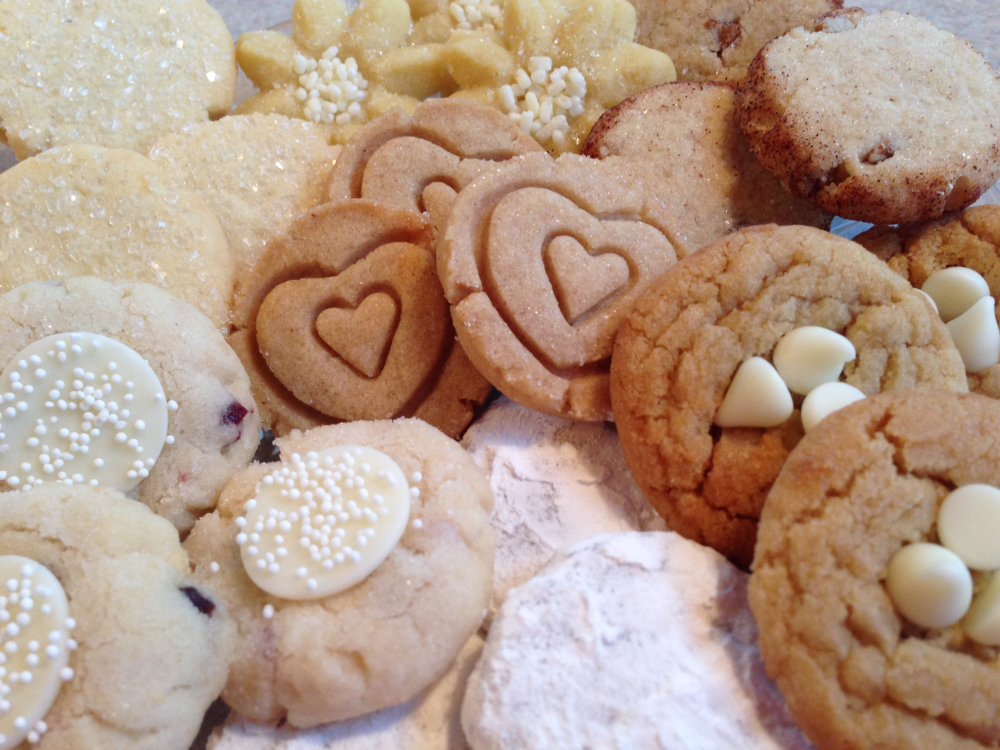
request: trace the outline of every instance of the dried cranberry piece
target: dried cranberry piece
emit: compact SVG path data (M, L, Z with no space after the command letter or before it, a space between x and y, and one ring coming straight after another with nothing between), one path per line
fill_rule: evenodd
M182 587L181 590L188 598L194 607L206 616L211 617L216 606L215 603L206 597L195 587Z
M221 417L221 425L240 425L249 412L242 404L237 401L232 401Z

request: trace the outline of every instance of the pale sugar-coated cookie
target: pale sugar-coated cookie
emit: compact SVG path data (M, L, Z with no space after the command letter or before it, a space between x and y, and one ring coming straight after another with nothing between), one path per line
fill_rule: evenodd
M793 450L764 505L749 592L750 604L760 628L760 646L768 672L776 680L800 726L820 750L866 750L870 748L972 750L997 747L1000 737L1000 679L997 647L974 643L959 624L941 628L920 627L904 618L895 607L885 582L891 562L902 549L921 543L939 543L938 509L955 488L977 483L1000 487L1000 405L978 394L959 395L925 388L887 393L859 402L826 419ZM977 595L990 574L973 573Z
M0 5L0 142L7 142L21 160L55 146L82 143L144 151L158 136L226 113L234 100L236 69L232 40L220 14L203 0L95 0L85 3L67 3L56 0L4 0Z
M186 542L197 581L217 593L238 624L241 642L223 698L240 715L253 722L301 729L348 719L408 701L443 676L482 621L490 595L495 537L488 519L493 500L487 481L459 445L418 419L389 422L351 422L280 437L281 463L256 465L237 475L227 487L217 511L200 519ZM375 519L367 543L355 542L350 516L357 502L359 518L376 508L387 508L398 500L409 506L409 517L398 541L366 577L338 593L326 595L308 585L314 579L323 587L336 575L351 576L383 538L382 520ZM279 525L258 525L254 512L275 495L277 486L301 493L291 502L297 516L282 517ZM395 463L399 477L391 492L385 491L368 458L351 459L368 451L379 452ZM285 471L314 479L319 487L281 485L266 477ZM284 574L289 560L303 569L275 594L265 592L255 581L269 587ZM267 559L262 553L278 533L287 551ZM300 534L312 540L308 558L298 551ZM303 519L313 522L317 513L324 515L324 526L306 530ZM325 451L340 446L329 470ZM320 488L328 489L335 496L326 500ZM363 477L362 489L351 483ZM271 576L270 564L281 570Z
M854 7L832 13L769 42L754 59L742 88L739 108L740 126L761 164L787 184L793 193L812 200L818 207L846 218L883 224L927 220L970 205L1000 177L1000 76L971 44L918 17L889 10L869 15Z
M0 293L33 281L89 275L110 281L125 279L155 284L196 307L221 329L228 323L233 287L233 265L225 235L209 205L194 193L176 187L166 172L142 155L127 150L74 145L48 151L0 174Z
M166 444L152 466L146 464L149 454L134 455L148 474L128 493L174 524L182 532L189 529L198 517L214 507L222 487L233 473L249 464L258 444L260 421L247 377L236 356L209 320L192 307L151 285L127 281L110 283L90 277L27 284L0 296L0 366L4 371L2 391L8 390L8 371L14 372L27 387L35 377L52 389L58 363L43 350L39 364L23 369L16 367L17 354L34 342L54 334L98 334L128 346L147 361L162 387L163 399L174 403L168 415ZM38 455L47 443L52 449L48 457L56 459L56 447L75 455L51 473L39 473L38 466L31 467L36 477L46 482L58 481L60 469L68 475L85 474L78 482L90 480L89 465L96 460L108 461L98 444L116 434L115 422L102 422L101 407L96 407L91 427L108 434L94 437L94 452L74 450L72 432L85 431L67 422L71 435L63 438L56 431L63 424L49 425L50 432L36 438L41 444L32 450ZM82 411L84 395L74 399L70 394L76 374L65 374L63 392L51 400L52 408L39 401L34 407L40 411L25 414L34 430L34 420L68 413L58 409L58 400L79 401ZM108 400L120 398L119 410L136 410L135 404L145 397L156 397L139 383L135 390L135 403L109 391ZM26 473L17 466L5 466L4 489L10 489L10 475L19 475L18 487L25 486ZM136 436L134 418L120 411L122 433L127 439ZM101 373L116 374L102 359L94 371L96 379L80 385L101 384ZM107 443L107 450L130 450L129 443ZM66 341L66 346L86 346L88 337L78 341ZM12 428L7 412L0 414L0 424ZM16 439L11 429L5 429L5 441ZM153 425L146 425L138 436L143 438ZM46 371L39 377L35 367Z
M235 639L235 628L215 594L188 578L188 561L174 528L141 505L113 491L100 488L47 486L28 493L0 494L0 554L25 557L49 569L64 589L73 625L66 636L42 644L42 648L65 646L70 649L68 670L53 704L44 714L40 742L17 746L50 750L186 750L196 736L204 714L225 683ZM2 609L21 612L5 577ZM36 594L33 608L23 611L40 618L47 599ZM16 702L18 685L6 696ZM7 651L9 667L18 658Z

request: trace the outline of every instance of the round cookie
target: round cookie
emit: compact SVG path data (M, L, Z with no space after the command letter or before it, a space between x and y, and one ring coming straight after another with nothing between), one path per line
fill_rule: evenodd
M48 151L0 174L0 293L33 281L92 275L110 281L125 279L154 284L197 307L220 329L228 323L233 287L233 267L225 234L210 208L198 195L175 188L169 176L145 157L127 150L75 145Z
M970 205L1000 177L1000 76L971 44L937 28L928 20L888 10L871 16L856 8L828 14L803 29L795 29L767 44L754 59L741 90L739 108L740 126L761 164L787 184L793 193L811 200L820 208L846 218L882 224L927 220Z
M961 392L967 390L963 363L942 321L911 286L857 244L812 228L763 226L737 232L686 258L664 274L638 302L619 331L611 366L612 403L626 458L636 480L671 529L717 549L739 565L747 566L752 558L758 518L767 492L803 430L799 412L770 428L718 427L713 423L738 368L753 357L768 359L784 335L803 326L819 326L844 335L856 350L857 357L845 366L846 382L868 395L917 384Z
M682 257L743 226L768 223L808 225L828 229L832 218L803 199L792 196L779 181L760 166L741 136L736 115L737 93L731 86L711 83L670 83L645 90L607 111L592 129L581 150L582 155L600 159L624 172L630 179L643 179L647 190L677 218L677 250Z
M175 525L182 532L190 528L198 516L213 508L221 490L231 475L250 461L258 444L260 423L246 374L237 358L210 321L187 304L152 286L131 281L107 282L89 277L28 284L0 296L0 368L5 368L20 351L37 340L56 333L83 332L103 335L129 346L147 360L162 385L166 397L178 403L177 410L169 413L168 431L174 442L166 446L148 475L129 494Z
M392 422L352 422L289 435L277 441L285 458L338 445L368 446L391 456L417 493L411 505L410 521L399 543L368 578L341 593L313 600L289 600L267 594L250 580L241 558L236 520L258 485L277 465L256 465L233 478L225 491L217 512L201 518L185 543L194 565L194 578L218 593L237 623L242 641L223 697L239 714L255 722L307 728L354 717L407 701L441 677L482 621L490 592L495 537L488 520L493 500L487 482L461 447L418 419Z
M462 433L492 388L474 368L456 340L437 274L430 225L422 214L385 208L370 201L357 200L326 204L304 214L266 250L237 296L229 341L246 366L266 426L278 435L334 422L416 416L456 438Z
M1000 739L1000 680L997 648L973 644L957 625L944 629L924 629L906 621L896 612L884 583L890 559L907 544L937 541L936 519L939 506L955 487L976 483L1000 486L1000 404L976 394L961 395L921 389L887 393L855 404L830 417L803 440L789 458L770 493L763 513L748 597L760 629L761 650L769 673L775 678L799 724L820 750L860 750L871 747L964 749L995 747Z
M767 678L757 648L754 622L746 604L746 576L711 550L666 532L626 532L597 536L560 554L537 576L511 592L489 632L483 654L471 676L462 709L462 723L472 750L605 747L628 748L678 747L705 750L728 747L750 750L805 750L810 746L796 728L773 683Z
M51 570L66 592L71 617L77 622L71 634L78 646L70 655L71 680L63 684L55 702L43 719L49 727L35 747L46 750L185 750L195 738L205 712L224 686L235 640L235 627L214 595L187 578L188 561L174 528L143 506L113 491L97 488L48 485L28 493L0 494L0 551L29 558Z
M179 132L163 136L153 143L149 152L150 159L168 173L174 183L199 195L218 218L226 235L235 263L235 279L244 279L271 239L285 231L301 213L323 202L323 183L339 155L339 147L329 145L326 133L315 124L278 115L233 115L219 121L190 126Z
M822 14L841 8L844 0L669 0L633 0L636 9L639 43L668 53L676 65L678 81L711 80L737 82L743 79L753 57L767 41Z
M891 268L905 278L916 288L921 288L930 276L937 271L954 266L969 268L982 275L989 286L991 296L1000 299L1000 206L985 205L969 208L959 215L945 217L932 223L898 227L875 227L857 236L854 240L889 264ZM1000 365L995 365L982 372L967 374L970 390L1000 399Z
M438 271L461 344L476 368L508 397L536 411L583 421L609 420L608 366L616 330L639 294L676 261L674 221L656 200L600 162L567 153L554 161L545 154L528 154L485 174L460 192L438 244Z
M52 147L80 143L143 151L160 135L227 113L235 95L236 71L232 40L221 16L205 0L175 0L167 4L154 0L103 0L69 5L58 0L5 0L0 6L0 122L0 141L9 144L21 160Z

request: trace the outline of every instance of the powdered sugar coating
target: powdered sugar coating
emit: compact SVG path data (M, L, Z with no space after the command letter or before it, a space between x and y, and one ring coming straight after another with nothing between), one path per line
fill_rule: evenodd
M541 574L511 593L490 630L482 656L470 679L462 710L462 722L469 744L476 750L582 747L719 749L724 746L744 750L804 750L810 746L796 728L775 685L766 677L756 644L756 627L746 603L747 577L715 552L670 532L629 532L597 536L557 557Z
M81 143L143 150L159 135L214 116L221 116L234 101L236 73L232 40L219 14L203 0L74 0L2 0L0 8L0 133L21 160L57 145Z

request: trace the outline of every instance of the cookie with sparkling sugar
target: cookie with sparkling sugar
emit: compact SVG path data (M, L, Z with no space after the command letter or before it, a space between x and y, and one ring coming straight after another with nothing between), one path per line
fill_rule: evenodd
M891 10L869 15L856 7L825 15L768 43L756 56L740 89L739 115L741 128L761 165L784 182L794 194L810 200L821 209L846 218L882 224L928 220L972 204L1000 178L1000 76L970 43L937 28L929 20Z
M184 531L213 506L228 477L250 461L256 449L260 424L247 377L238 359L209 320L191 306L150 285L127 281L111 283L88 277L29 284L0 296L0 375L2 441L13 448L0 456L8 488L16 475L22 488L28 475L42 481L107 482L124 490ZM25 449L30 457L8 467L9 457ZM19 353L44 341L41 352L25 357ZM127 367L146 374L124 377Z
M777 343L794 330L814 326L846 337L844 345L855 350L855 357L835 352L837 377L868 395L908 386L925 386L960 392L968 390L963 363L944 324L921 295L859 245L814 228L766 226L745 229L715 242L669 269L638 301L618 333L611 365L611 398L625 456L637 482L673 531L713 547L744 568L752 560L758 517L770 487L793 447L802 438L801 395L796 398L791 416L772 427L716 426L717 415L738 370L753 358L771 359L783 370L785 365L773 356Z
M411 117L399 109L386 113L361 129L346 145L330 175L327 187L327 200L336 201L358 198L368 199L394 209L429 213L435 229L441 228L460 189L493 164L521 155L542 150L536 141L493 109L473 102L448 99L430 99L420 104Z
M745 226L769 223L806 225L829 229L831 217L801 198L793 197L780 181L761 167L741 135L736 114L737 93L732 86L709 83L668 83L641 92L604 113L591 131L581 149L581 154L600 159L622 170L628 178L644 180L646 190L678 218L678 255L686 255L727 234Z
M174 527L139 504L110 489L46 485L26 494L0 494L0 548L6 554L31 559L58 579L69 603L70 633L39 640L37 653L28 641L26 651L8 652L7 666L37 654L41 671L57 646L69 650L69 661L55 700L30 730L41 735L33 746L43 750L186 750L196 736L204 713L224 685L236 635L234 626L215 596L188 579L188 562ZM47 599L33 594L30 613L42 625ZM12 616L22 600L15 603L8 584L0 594ZM34 620L12 637L16 642L36 624ZM5 697L17 707L17 687ZM3 639L12 638L8 624Z
M898 612L888 591L891 563L901 551L940 544L938 529L939 509L955 488L975 484L1000 485L1000 405L985 396L918 389L881 394L851 405L827 418L804 438L787 461L764 506L748 598L760 628L760 648L769 673L776 680L800 726L820 750L859 750L872 747L965 749L994 748L1000 740L1000 684L998 648L974 643L959 624L942 627L921 627ZM975 592L980 593L989 581L989 574L973 572ZM932 587L940 594L946 569L932 573ZM922 605L924 617L934 612Z
M752 750L805 750L810 747L795 726L774 684L767 677L756 646L756 629L746 602L746 576L716 553L668 532L628 532L599 535L560 554L538 575L513 591L490 629L483 654L471 676L462 709L462 725L473 750L563 747L682 747L701 750L732 746Z
M305 214L270 245L238 292L229 341L247 368L265 424L278 435L334 422L417 416L455 438L462 433L490 392L489 383L475 370L456 339L438 277L429 222L418 213L390 209L366 200L325 204Z
M144 151L155 138L188 125L226 114L235 96L236 68L231 37L221 16L205 0L179 0L166 4L153 0L101 0L70 6L56 0L6 0L0 8L0 116L0 141L11 146L20 160L52 147L78 143Z
M961 267L977 272L986 281L989 295L1000 300L1000 206L984 205L970 208L959 214L946 216L934 222L896 227L875 227L857 236L854 240L889 264L891 268L905 278L916 288L922 288L933 274L948 268ZM995 365L981 372L968 374L970 390L1000 399L1000 365Z
M146 158L132 151L77 145L55 149L28 160L0 175L0 293L33 281L91 275L110 281L126 279L155 284L195 306L219 328L228 323L233 287L233 268L226 236L209 206L196 194L175 188L170 176Z
M217 511L200 519L186 541L196 580L215 591L239 623L241 643L223 698L239 714L254 722L305 728L356 717L410 700L442 676L483 619L490 592L495 538L488 520L493 501L488 484L469 456L455 443L420 420L407 419L390 422L353 422L292 434L277 440L286 463L256 465L235 476L227 487ZM236 525L265 476L292 466L297 453L307 475L323 468L309 469L309 454L337 446L363 446L387 454L406 479L410 520L398 544L363 581L339 593L315 599L278 598L257 587L246 571L243 555L253 540L254 527ZM310 571L324 572L327 549L333 554L355 544L350 536L337 548L337 524L327 519L312 541L318 546L303 578L308 581ZM321 515L339 511L323 511L319 492L314 488L310 499L302 491L300 505L316 502ZM318 487L339 482L346 491L347 471L340 477L314 478ZM359 510L378 508L374 494L362 504L356 496ZM301 530L302 517L293 522L284 518ZM265 527L259 541L273 532Z
M150 148L149 158L169 174L176 184L199 195L218 218L226 235L235 263L235 280L244 279L269 242L288 227L301 213L323 202L323 181L338 157L340 148L328 145L328 134L314 123L273 115L228 116L219 121L192 126L157 139Z
M525 406L553 415L588 421L609 419L608 364L617 328L638 296L676 261L673 220L657 202L599 162L567 153L555 161L545 154L533 154L508 163L479 178L459 194L438 245L438 270L461 344L478 370L506 395Z

